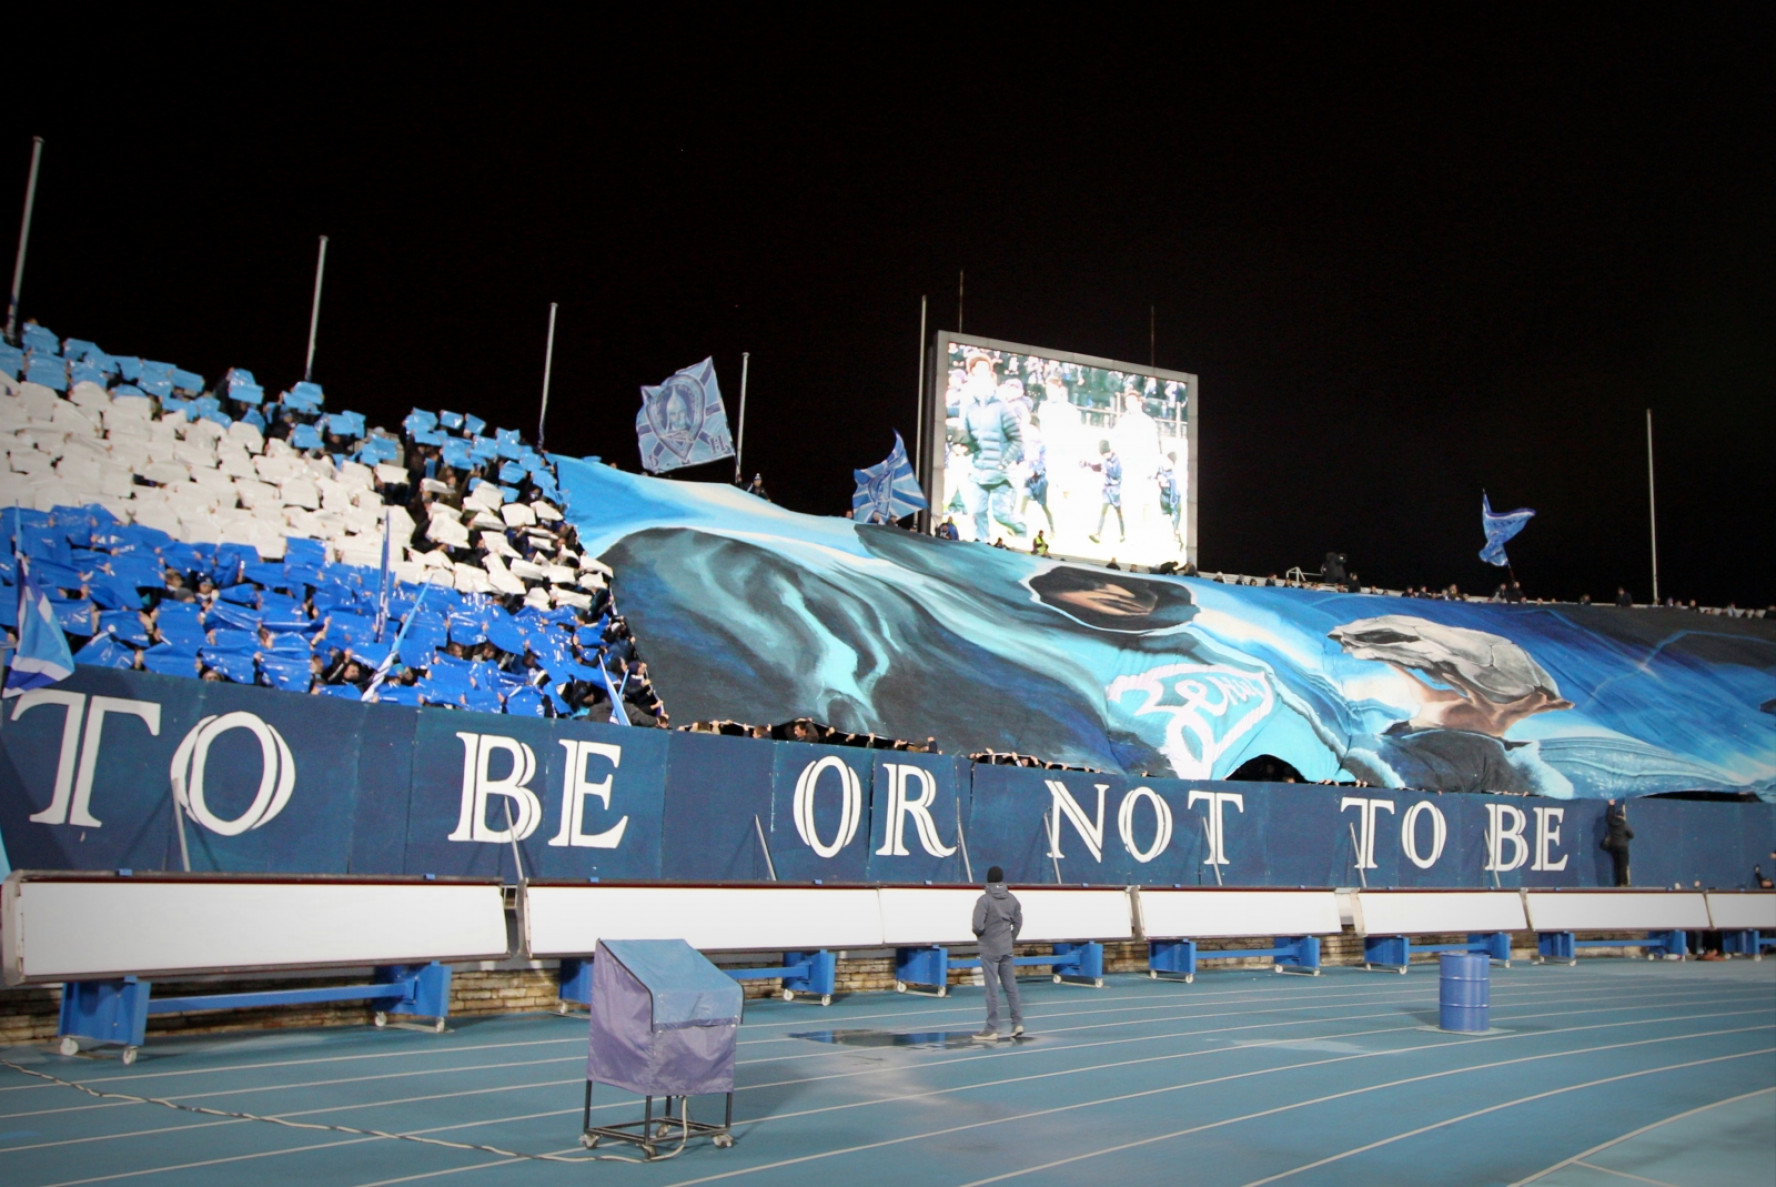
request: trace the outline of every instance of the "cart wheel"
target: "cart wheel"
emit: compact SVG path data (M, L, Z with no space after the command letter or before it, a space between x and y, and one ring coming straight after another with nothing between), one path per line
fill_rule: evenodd
M894 986L894 992L903 994L907 992L907 986L905 982L897 979Z
M1059 973L1052 976L1053 983L1058 984L1062 983L1062 977Z
M654 1131L652 1136L657 1139L665 1139L672 1135L674 1127L664 1122L660 1122L655 1125Z
M556 1012L561 1016L567 1016L569 1013L569 1004L565 1001L558 1001L556 1005Z
M941 998L947 997L949 986L946 984L939 987L937 996Z
M1403 966L1396 971L1401 975L1406 975L1408 971L1408 968Z
M651 1161L655 1156L656 1149L653 1143L645 1142L640 1145L645 1158Z
M597 1138L590 1134L583 1132L580 1136L580 1143L583 1148L590 1150L597 1147Z
M1280 974L1283 970L1281 966L1277 965L1273 965L1272 968L1273 973Z
M795 995L794 989L784 988L780 991L782 999L786 1002L793 1002Z
M1100 989L1104 987L1104 982L1102 978L1096 978L1093 983L1094 987Z
M125 1046L121 1055L121 1062L125 1065L133 1065L136 1061L139 1049L134 1046Z
M728 1133L722 1133L714 1136L713 1141L714 1146L721 1149L732 1148L734 1141L733 1136Z
M831 995L822 995L820 1004L824 1007L831 1005Z
M386 1011L379 1010L374 1012L372 1020L375 1028L382 1029L386 1027L388 1020L388 1016Z
M61 1055L69 1057L77 1056L80 1051L79 1041L75 1036L67 1035L61 1038L58 1049Z
M1150 979L1157 980L1159 976L1158 972L1154 970L1150 970L1149 975Z
M438 1034L444 1033L446 1026L446 1022L444 1018L435 1019L432 1027L433 1033Z
M1186 984L1191 984L1194 980L1194 974L1188 974L1184 979Z

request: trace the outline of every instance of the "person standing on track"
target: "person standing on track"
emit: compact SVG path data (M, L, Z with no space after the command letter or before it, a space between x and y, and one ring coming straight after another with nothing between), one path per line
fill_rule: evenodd
M995 865L989 869L985 891L975 905L972 923L973 931L979 940L980 956L987 1002L986 1027L974 1036L978 1042L998 1041L999 988L1003 985L1012 1024L1011 1038L1016 1039L1024 1034L1014 960L1014 946L1023 922L1020 902L1005 887L1002 869Z

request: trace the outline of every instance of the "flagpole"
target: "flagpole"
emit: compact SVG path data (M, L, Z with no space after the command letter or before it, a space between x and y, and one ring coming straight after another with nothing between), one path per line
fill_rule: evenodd
M743 479L743 468L742 464L746 401L750 352L743 352L743 362L738 423L738 430L735 455L735 483L740 484Z
M44 141L42 136L34 136L31 161L28 173L27 188L10 294L5 330L5 339L10 342L17 343L17 322L30 226L34 207L34 200L38 177L41 152Z
M920 315L917 414L915 437L914 472L916 479L920 479L922 486L923 441L926 376L924 346L927 323L927 297L922 294Z
M957 329L958 334L963 333L963 321L965 290L965 270L959 270Z
M544 432L549 396L552 371L552 355L558 304L552 301L550 306L545 358L545 369L543 381L537 440L539 452L544 448Z
M1649 408L1646 412L1649 507L1649 521L1651 536L1652 562L1652 605L1658 606L1660 601L1659 597L1657 551L1656 505L1654 483L1652 414Z
M328 236L322 235L319 239L319 248L311 313L311 321L304 372L304 382L312 381L312 364L315 352L319 312L321 301L325 259L328 240Z

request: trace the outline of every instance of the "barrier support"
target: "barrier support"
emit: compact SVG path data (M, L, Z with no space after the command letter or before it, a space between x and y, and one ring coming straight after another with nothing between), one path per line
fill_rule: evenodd
M1321 968L1321 946L1318 936L1275 937L1275 947L1259 949L1210 950L1201 954L1200 959L1273 958L1273 973L1318 976ZM1154 979L1181 979L1186 983L1193 982L1199 956L1196 941L1191 939L1149 941L1149 976Z
M1776 935L1764 936L1758 929L1722 931L1722 954L1729 956L1749 956L1755 960L1761 960L1764 948L1776 947Z
M896 992L922 994L940 997L947 996L949 969L976 968L981 964L979 957L950 958L946 946L934 946L896 948ZM1103 988L1103 944L1096 942L1055 943L1053 955L1014 957L1014 965L1020 967L1049 967L1053 982Z
M447 965L433 962L422 965L378 966L371 984L153 998L152 983L134 976L105 980L71 982L64 984L58 1032L61 1054L73 1056L89 1045L123 1045L122 1062L130 1065L145 1042L146 1018L152 1014L350 1001L381 1002L372 1017L377 1028L390 1025L390 1015L429 1018L431 1032L442 1033L448 1014L450 971Z
M1656 959L1662 956L1683 959L1687 949L1687 933L1682 930L1648 932L1645 939L1600 939L1578 940L1573 932L1538 932L1538 963L1564 963L1570 966L1577 964L1576 949L1584 947L1609 947L1614 948L1643 947L1647 949L1647 959Z
M783 966L721 969L725 974L737 980L762 979L780 979L782 983L780 993L784 1001L794 1001L799 996L811 999L818 998L821 1006L828 1006L836 992L836 953L828 950L785 953ZM567 1014L573 1005L590 1006L592 990L592 957L562 958L558 978L559 994L558 1013Z
M1510 968L1510 934L1506 932L1468 933L1467 942L1420 945L1414 945L1409 936L1364 936L1364 969L1390 971L1404 975L1408 970L1412 952L1484 952L1492 962Z

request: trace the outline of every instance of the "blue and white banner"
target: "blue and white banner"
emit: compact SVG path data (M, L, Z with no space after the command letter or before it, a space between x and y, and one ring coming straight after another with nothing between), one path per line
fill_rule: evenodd
M961 758L343 701L85 666L60 686L17 699L0 723L0 829L16 869L155 869L300 874L430 874L614 881L968 883L999 863L1014 882L1110 885L1500 887L1605 886L1612 882L1603 801L1195 780L973 764ZM1629 805L1635 884L1741 888L1776 845L1776 805L1639 799Z
M1503 568L1509 564L1504 545L1524 529L1527 523L1536 513L1533 509L1523 508L1507 513L1495 513L1490 506L1489 496L1483 491L1483 528L1486 538L1486 544L1479 554L1479 558L1489 564Z
M734 450L712 358L677 372L658 386L642 386L642 408L635 419L642 467L650 473L661 473L687 466L733 456Z
M1307 782L1338 781L1391 789L1605 799L1678 791L1776 792L1776 622L1602 606L1500 605L1228 585L1206 580L1121 571L760 506L721 483L669 483L558 457L568 515L584 548L621 574L626 616L673 719L775 723L806 717L850 733L935 742L945 754L1006 752L1133 777L1225 780L1254 760L1281 760Z
M866 523L890 523L930 506L911 466L900 434L896 431L894 446L887 458L877 465L853 471L857 485L852 501L854 521Z
M54 616L53 604L33 573L30 559L20 556L16 562L20 578L18 615L19 629L18 643L10 659L2 696L11 698L50 686L67 678L74 670L74 662L64 634Z

